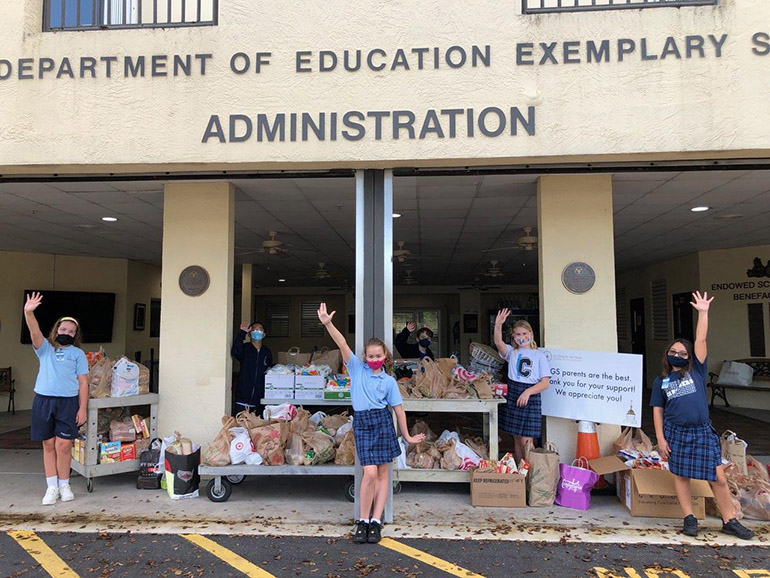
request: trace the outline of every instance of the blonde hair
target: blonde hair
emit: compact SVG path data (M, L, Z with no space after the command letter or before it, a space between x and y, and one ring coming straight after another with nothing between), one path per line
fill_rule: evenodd
M511 341L512 339L514 349L518 349L519 345L513 337L513 332L518 328L522 328L529 332L533 337L529 344L529 349L537 349L538 347L536 342L534 339L534 333L531 325L527 321L523 320L517 320L513 325L512 330L512 334Z
M79 321L72 317L63 317L58 319L52 328L50 333L48 339L54 346L58 346L56 339L60 325L64 322L70 322L76 324L76 332L74 338L74 347L81 347L81 327Z
M385 359L384 368L388 374L392 373L394 363L394 359L392 354L384 342L378 338L371 338L365 343L364 350L364 363L366 360L366 354L369 347L381 347L385 355Z

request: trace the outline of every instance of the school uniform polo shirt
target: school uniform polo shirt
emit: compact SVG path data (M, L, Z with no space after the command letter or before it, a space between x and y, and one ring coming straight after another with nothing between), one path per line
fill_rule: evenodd
M34 389L37 394L56 397L73 397L79 394L78 376L89 374L88 364L85 354L81 349L74 346L54 347L48 339L44 339L43 344L34 351L38 357L40 365Z
M346 364L347 369L351 379L351 400L354 411L364 411L374 409L381 409L388 406L393 407L404 404L396 380L385 372L384 370L375 375L369 366L356 356L352 354Z

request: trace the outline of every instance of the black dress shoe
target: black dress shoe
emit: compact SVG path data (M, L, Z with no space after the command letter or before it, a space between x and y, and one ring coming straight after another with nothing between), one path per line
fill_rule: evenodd
M726 523L723 522L722 531L724 533L732 535L744 540L751 540L754 536L754 532L741 524L736 518L732 518Z
M695 537L698 535L699 529L698 522L694 515L689 515L684 518L683 525L682 533L688 536Z
M356 529L353 536L353 542L356 543L362 544L367 542L370 526L368 523L362 520L359 520L356 525Z
M371 522L368 528L367 543L378 543L381 539L381 524L375 522Z

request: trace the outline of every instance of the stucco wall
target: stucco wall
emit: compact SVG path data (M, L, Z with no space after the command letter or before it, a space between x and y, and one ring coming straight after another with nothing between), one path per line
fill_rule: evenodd
M9 78L0 81L0 106L4 112L0 149L1 172L80 172L148 170L173 163L191 169L254 167L486 164L493 162L628 158L668 158L769 155L766 127L770 121L769 78L765 71L769 57L753 53L770 49L751 40L770 17L770 3L758 0L724 0L719 7L662 8L535 16L521 15L520 2L483 1L450 7L436 0L417 3L397 1L367 5L339 0L321 3L252 2L248 0L221 1L218 27L41 33L42 1L22 0L4 3L0 29L0 58L14 65ZM362 140L318 140L275 142L200 142L212 114L220 115L226 132L229 114L256 114L337 112L341 116L348 111L415 111L417 134L428 109L452 109L466 109L458 121L456 138L448 138L448 117L438 113L446 138L430 133L424 138L392 137L391 116L385 120L382 140L374 140L374 119L366 119L367 134ZM163 77L125 78L123 58L174 54L211 54L204 77L194 58L191 76ZM506 113L517 106L526 117L535 106L536 134L530 137L520 124L517 137L507 129L499 136L466 136L467 109L473 108L477 117L485 107L497 107ZM363 59L375 47L387 53L374 59L391 63L401 47L411 69L344 71L341 62L344 49L363 51ZM95 78L79 78L79 57L117 56L111 78L105 78L104 64L98 63ZM39 58L52 58L57 72L64 56L72 59L75 79L51 71L38 79ZM428 61L420 71L412 48L439 48L442 60L437 70ZM602 40L609 40L610 62L587 62L589 40L600 48ZM230 57L239 51L251 56L252 70L239 76L230 70ZM334 50L341 58L336 71L318 72L320 50ZM468 55L466 65L452 69L443 58L451 46L462 47ZM313 72L296 72L296 52L310 50ZM489 53L489 66L470 64L473 45ZM18 58L32 58L31 79L18 79ZM255 52L272 52L259 75L254 70ZM635 49L619 61L618 40L633 40ZM698 50L686 51L688 36L703 38L703 58ZM556 65L545 58L540 43L555 43ZM532 57L524 45L518 59L533 60L534 65L517 65L517 43L532 43ZM715 46L726 35L718 58Z

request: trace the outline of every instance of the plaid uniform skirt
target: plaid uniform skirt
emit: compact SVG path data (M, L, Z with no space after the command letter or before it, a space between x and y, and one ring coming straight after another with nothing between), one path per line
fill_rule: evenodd
M670 449L669 468L672 473L680 477L712 481L717 481L716 470L722 462L720 439L710 422L695 426L682 426L671 423L664 423L664 434Z
M395 434L395 430L390 411L385 408L354 412L353 429L357 454L361 466L387 464L400 455L401 450Z
M526 407L518 407L516 403L519 397L532 384L524 384L508 379L507 403L500 406L499 419L499 427L504 431L515 436L530 437L537 438L541 437L542 420L541 407L541 394L531 395Z

